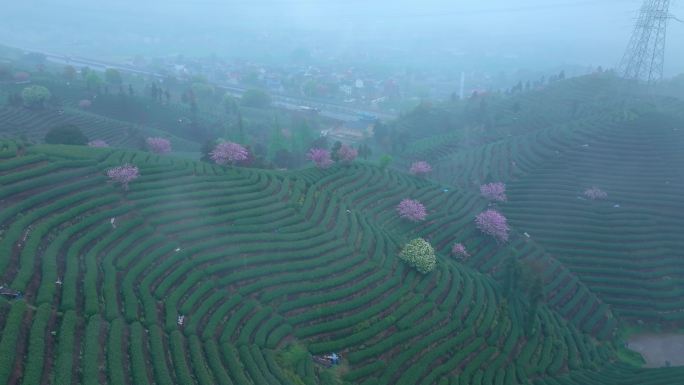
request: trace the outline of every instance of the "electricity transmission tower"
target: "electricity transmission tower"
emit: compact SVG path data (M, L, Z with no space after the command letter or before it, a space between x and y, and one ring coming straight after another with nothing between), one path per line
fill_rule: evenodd
M665 55L665 47L668 18L672 18L669 13L670 0L645 0L641 8L631 39L619 66L620 73L623 78L644 81L651 83L662 79Z

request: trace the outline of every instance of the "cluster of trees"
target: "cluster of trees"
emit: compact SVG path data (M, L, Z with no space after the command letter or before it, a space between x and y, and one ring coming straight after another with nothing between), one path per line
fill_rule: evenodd
M538 80L531 82L529 80L524 83L520 81L514 86L506 91L508 93L517 93L530 90L534 88L542 87L546 84L551 84L556 82L561 81L566 79L566 75L564 70L561 70L557 75L553 75L549 76L548 81L544 75Z
M7 97L7 105L13 107L24 107L32 109L41 109L46 107L52 98L52 94L48 88L38 85L26 86L21 92L11 92Z
M349 145L343 144L339 141L336 141L333 145L331 151L331 156L333 161L337 162L341 160L343 161L351 156L353 161L356 157L360 157L365 160L372 155L372 150L367 144L363 143L359 144L356 149ZM316 141L317 142L322 141L323 147L327 147L327 140L323 137Z
M118 90L119 94L124 94L123 77L118 69L111 68L107 68L103 74L103 78L95 71L86 66L81 68L80 73L83 80L86 84L86 90L98 93L98 94L103 91L107 95L110 91L110 87ZM67 65L63 70L62 76L69 81L74 81L77 77L77 71L73 66ZM128 84L128 93L133 96L133 90L132 85Z
M489 209L476 216L475 221L477 228L485 234L492 236L497 242L504 243L508 241L509 237L509 230L506 217L498 211L494 209ZM480 193L482 197L494 203L507 201L506 190L506 185L501 182L494 182L480 185Z
M436 259L434 250L430 244L425 240L421 238L416 238L406 244L398 257L420 272L426 274L433 270L436 265ZM404 198L395 208L399 217L413 222L417 222L424 221L427 216L427 211L424 205L420 201L412 199ZM431 165L424 161L420 161L412 164L409 171L413 175L423 176L432 171ZM385 155L380 160L380 167L384 169L391 161L391 156Z
M238 143L244 143L249 153L249 159L238 164L244 167L267 168L281 168L292 169L304 166L309 160L309 151L314 148L318 148L328 151L333 162L340 153L348 160L352 158L355 150L359 157L362 147L351 149L345 148L342 153L338 152L340 144L336 143L332 151L328 150L329 145L325 137L316 137L315 128L311 126L312 122L300 116L294 116L286 125L282 126L280 116L276 112L270 122L260 120L262 112L246 111L252 119L244 119L235 99L227 96L225 108L233 113L230 120L223 125L222 139L207 140L202 147L202 160L212 162L210 153L220 140L228 140Z
M509 237L509 229L506 217L494 209L489 209L475 216L475 223L478 229L485 234L491 236L499 243L504 243L508 241ZM399 217L415 222L423 221L427 216L427 212L424 205L419 201L406 198L397 205L395 209ZM507 200L505 193L506 187L504 183L498 182L480 185L480 191L482 196L487 199L496 202L503 202ZM424 175L431 171L431 167L427 162L422 161L413 163L410 169L410 173L416 175ZM465 258L469 256L466 247L461 243L455 243L452 248L452 254L461 258Z
M308 151L313 147L329 148L325 138L317 138L317 127L311 127L313 118L296 115L291 123L281 128L275 116L273 125L262 122L259 111L249 110L245 120L240 107L263 109L270 107L272 102L270 94L258 89L250 89L239 98L226 94L217 99L217 90L201 78L194 79L187 87L181 99L191 105L192 116L179 116L156 104L147 102L147 97L157 101L170 100L172 90L181 92L183 85L176 81L160 83L150 82L140 94L143 98L123 98L125 75L115 68L108 68L102 73L86 67L81 68L67 65L62 68L61 77L69 82L79 79L90 96L81 95L81 100L76 99L78 107L118 119L123 119L138 123L162 126L174 134L192 140L206 141L202 159L212 161L209 154L218 142L212 138L222 137L240 143L252 143L247 147L249 155L248 160L239 162L245 166L268 168L296 168L306 164ZM11 105L41 108L49 102L51 97L49 90L40 86L30 86L24 91L24 95L17 93L8 97ZM372 150L365 144L359 146L339 148L340 143L336 143L330 154L333 161L350 162L357 157L368 158ZM217 106L230 115L228 120L210 115L199 115L198 110L204 102L208 103L207 108L211 109ZM139 148L157 151L140 135L138 142ZM11 68L3 68L4 77L10 78L14 73ZM107 92L110 87L119 87L119 96ZM134 96L133 86L128 84L128 94ZM57 142L74 143L71 139ZM268 128L272 128L270 138L268 134Z
M350 163L356 159L358 155L358 151L352 147L346 144L341 144L333 153L333 160L343 163Z
M77 101L79 108L112 117L146 125L152 123L180 137L205 142L202 159L213 162L210 153L219 142L210 138L228 138L238 143L251 143L247 148L249 158L238 163L243 166L266 168L296 168L305 164L307 151L315 147L328 148L328 143L315 137L316 127L310 127L312 118L299 115L292 117L292 122L282 128L274 115L273 125L263 122L260 115L264 112L249 110L245 120L240 106L263 110L271 106L272 100L270 94L258 89L247 90L240 99L227 94L217 99L217 90L204 79L196 78L186 85L181 100L190 105L192 114L188 116L179 115L162 104L150 103L149 99L160 102L171 100L171 90L181 92L183 85L175 81L149 82L138 98L134 98L133 86L128 84L128 97L124 97L125 74L114 68L99 72L86 67L79 68L72 65L63 66L60 76L68 82L79 80L90 96L80 95L83 99ZM11 94L8 101L11 105L39 108L47 105L51 98L49 90L40 86L30 86L22 93ZM334 147L331 156L335 161L348 162L359 156L366 158L372 154L370 148L364 145L354 148L346 147L339 151ZM167 151L161 147L150 144L143 136L137 135L139 148L162 153ZM199 109L206 107L209 111L216 107L226 112L229 117L199 114ZM88 144L81 139L77 141L68 138L52 140L57 143ZM119 87L119 96L107 92L110 87ZM7 78L11 78L14 72L8 67L4 72ZM267 114L279 115L275 111Z
M359 151L349 145L337 142L332 152L324 148L311 148L307 154L307 159L314 163L315 166L322 169L332 166L335 162L343 164L348 164L352 162L357 158Z
M171 95L169 89L164 89L159 85L155 82L145 87L145 94L150 98L160 103L165 100L167 104L171 102ZM130 87L128 92L132 95L134 90Z

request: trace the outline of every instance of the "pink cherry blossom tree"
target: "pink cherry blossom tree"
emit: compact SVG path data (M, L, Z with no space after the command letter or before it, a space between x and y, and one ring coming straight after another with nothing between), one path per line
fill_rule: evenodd
M583 194L587 198L591 200L601 200L607 198L607 193L599 188L595 187L592 187L586 190L585 190Z
M495 210L489 209L477 215L475 219L476 225L480 231L495 238L498 242L505 243L509 238L509 229L506 218L502 214Z
M126 192L128 189L128 184L139 177L139 170L136 166L129 164L124 164L124 165L107 170L107 176L113 181L121 184Z
M423 176L431 172L432 168L430 164L425 161L419 161L412 163L412 164L409 170L410 173L417 176Z
M330 152L328 150L320 148L313 148L307 153L307 158L315 164L317 168L324 169L330 167L333 163Z
M496 183L490 183L481 185L480 188L481 195L486 199L493 201L504 202L508 199L505 193L506 189L506 184L499 182Z
M96 139L89 142L88 141L88 146L91 147L100 148L104 148L109 147L108 143L105 141L100 139Z
M237 143L231 142L220 142L210 154L210 157L216 164L223 165L229 164L233 165L238 162L247 160L249 156L248 150L243 146Z
M425 220L427 213L424 205L418 201L406 198L408 199L404 199L397 205L396 210L400 217L405 218L413 222L417 222Z
M451 249L453 255L458 256L462 258L465 258L470 256L465 246L461 243L455 243L452 248L452 251Z
M155 153L160 154L167 153L171 152L171 144L169 140L163 138L157 137L150 137L146 139L146 142L149 150Z
M347 163L351 163L358 155L358 151L352 147L345 144L344 144L338 149L337 153L338 157L341 162Z
M29 80L31 76L29 73L25 72L17 72L14 74L14 78L16 81L23 82Z
M78 104L79 108L83 109L87 109L91 107L92 106L92 102L91 101L87 99L82 99L84 100L80 100Z

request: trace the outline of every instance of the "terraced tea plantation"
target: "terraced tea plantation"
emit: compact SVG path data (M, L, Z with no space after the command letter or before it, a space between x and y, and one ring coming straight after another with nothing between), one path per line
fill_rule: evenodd
M396 256L401 240L416 231L444 245L458 228L469 228L468 215L485 205L478 198L443 189L424 180L360 165L287 175L219 167L138 153L59 146L32 147L27 155L17 156L11 142L4 142L2 156L2 278L9 288L23 292L23 298L3 303L1 349L3 356L0 371L2 383L232 384L319 383L458 383L513 384L560 375L568 370L588 370L610 360L616 354L610 342L611 315L603 314L590 325L571 311L543 306L536 316L533 333L523 331L524 316L517 295L505 300L499 283L440 254L438 269L425 277L402 265ZM406 194L429 203L435 218L416 230L396 219L393 204ZM526 248L548 267L548 275L568 276L556 283L560 290L586 291L586 302L595 312L600 303L564 269L533 246L513 242L511 248ZM289 362L282 356L292 344L301 344L314 354L341 352L345 365L334 370L316 366L308 355ZM108 183L103 171L109 167L127 162L139 165L141 176L126 192ZM496 246L470 229L468 246L488 265L507 249Z
M287 172L228 167L143 152L73 146L19 146L10 139L0 144L0 384L244 385L280 384L523 385L674 385L684 379L684 368L643 369L629 363L639 360L624 349L619 334L627 322L682 326L682 248L684 167L682 118L664 111L650 114L615 110L588 114L566 123L539 126L483 146L461 152L457 134L420 142L413 154L426 154L439 145L431 180L361 162ZM436 250L437 266L423 275L398 258L403 245L420 236ZM507 243L499 243L476 228L474 216L493 206L509 217L511 228ZM412 222L397 215L396 206L406 197L424 203L428 215L424 221ZM507 182L508 201L492 204L480 196L479 184L493 181ZM106 170L126 164L138 166L140 176L126 188L108 179ZM319 358L332 352L342 356L341 365L325 366ZM605 199L590 200L583 192L594 186L607 192ZM538 298L522 281L528 275L541 287ZM456 242L467 248L467 259L451 254Z
M441 164L438 172L442 178L455 177L455 183L472 189L473 181L489 179L508 181L510 202L502 205L503 212L508 214L515 228L526 232L579 277L588 287L622 316L628 319L679 325L684 321L684 270L682 250L684 240L679 231L684 225L684 217L680 214L684 199L681 193L684 183L684 131L681 118L666 114L649 114L628 121L607 117L548 129L457 155ZM609 194L605 200L592 201L583 195L583 190L596 185Z
M169 136L176 150L181 151L196 151L200 148L198 144L149 128L137 126L130 123L107 118L102 116L72 109L68 109L60 111L54 109L36 110L13 107L0 107L0 138L14 138L23 137L34 142L42 143L46 134L52 128L68 125L79 127L90 140L105 140L110 146L128 148L136 148L140 146L140 142L147 136Z

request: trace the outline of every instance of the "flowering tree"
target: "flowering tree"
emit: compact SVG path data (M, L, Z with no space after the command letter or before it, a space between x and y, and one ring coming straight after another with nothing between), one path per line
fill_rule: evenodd
M98 139L88 142L88 146L91 147L102 148L109 147L108 143L106 141L99 139Z
M416 268L420 273L427 274L435 268L436 264L436 258L433 247L428 242L421 238L417 238L412 240L404 246L399 256L400 258L411 266Z
M171 152L171 144L169 140L163 138L157 137L150 137L145 140L150 151L160 154L167 153Z
M220 165L231 164L248 159L248 152L246 148L241 145L237 143L231 142L220 142L214 149L210 154L210 157L215 163Z
M338 157L341 162L350 163L358 156L358 151L352 147L345 144L343 144L339 149L337 152Z
M408 219L414 222L424 221L427 215L426 210L423 204L416 200L408 199L404 199L397 205L396 209L400 217Z
M495 238L499 242L506 242L509 237L509 228L507 224L507 219L502 214L495 210L490 209L478 214L475 219L476 225L480 231Z
M592 187L584 191L584 196L589 199L594 200L601 200L606 198L608 194L604 191L596 187Z
M507 199L505 192L506 188L506 184L499 182L495 183L490 183L481 185L480 188L481 195L485 198L492 201L505 202Z
M84 100L80 100L78 104L79 108L83 109L87 109L91 107L92 106L92 102L91 101L87 99L82 99Z
M412 164L410 168L410 173L414 175L421 176L425 175L431 172L432 168L430 164L424 161L417 161Z
M329 167L333 164L329 150L318 148L312 148L307 155L307 158L315 164L319 168L324 169Z
M128 184L139 177L139 170L136 166L128 164L124 164L124 165L107 170L107 176L115 182L120 183L127 192L128 189Z
M452 254L453 254L460 257L465 258L470 256L465 246L461 243L457 243L453 245L452 250Z

